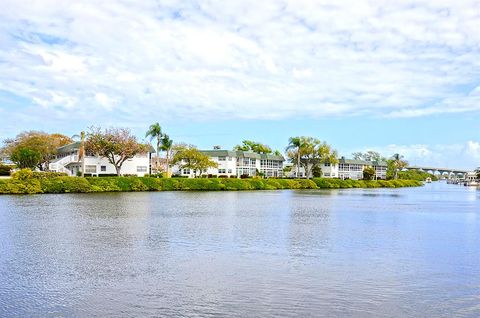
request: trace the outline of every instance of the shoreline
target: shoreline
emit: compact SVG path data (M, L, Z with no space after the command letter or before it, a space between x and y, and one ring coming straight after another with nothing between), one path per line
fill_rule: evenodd
M262 190L309 189L336 189L359 188L387 188L418 187L423 185L422 181L411 180L347 180L322 178L304 179L271 179L203 178L196 178L192 179L182 178L127 177L76 177L58 176L45 178L5 179L0 180L0 194L39 194L62 193L91 193L114 192L185 191L229 191Z

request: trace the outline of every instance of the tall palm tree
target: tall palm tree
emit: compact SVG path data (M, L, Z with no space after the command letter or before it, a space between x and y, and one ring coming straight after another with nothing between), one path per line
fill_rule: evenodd
M81 131L80 135L73 135L72 138L73 139L79 138L80 140L80 144L78 156L78 161L76 162L80 162L81 160L81 177L84 177L85 165L85 141L86 133L83 131Z
M297 173L296 175L298 178L299 174L301 151L302 147L304 147L304 138L302 137L290 137L288 146L286 147L286 151L296 151L297 156L297 160L296 164L297 168Z
M395 170L394 175L394 179L397 179L398 177L398 171L402 169L407 166L408 163L404 160L403 161L404 156L401 155L397 153L393 155L392 158L394 162Z
M156 161L158 165L160 148L161 146L161 140L163 136L162 130L160 125L158 122L151 125L146 133L145 137L150 137L150 141L151 141L156 138Z
M166 134L164 134L161 140L161 146L160 148L161 150L166 152L166 161L167 173L167 177L169 174L169 168L170 152L172 148L173 144L173 140Z

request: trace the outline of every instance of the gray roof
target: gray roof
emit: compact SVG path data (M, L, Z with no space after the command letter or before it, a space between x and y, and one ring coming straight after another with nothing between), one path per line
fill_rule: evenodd
M260 154L248 151L242 151L220 150L200 150L200 152L211 157L229 157L244 158L261 159L272 160L283 161L285 160L283 156L277 156L269 154Z
M76 142L75 142L65 145L61 147L57 148L57 152L60 153L69 153L74 151L79 150L80 146L80 142L78 141Z
M236 153L235 151L223 150L200 150L200 152L208 156L213 157L236 157Z
M76 141L76 142L71 143L58 148L57 149L57 153L61 153L59 154L66 153L70 153L76 151L78 151L80 147L80 141ZM146 145L149 146L149 152L151 153L155 153L155 149L149 144Z
M340 158L339 161L340 164L355 164L371 166L387 166L387 163L382 161L381 162L371 161L360 160L350 159Z

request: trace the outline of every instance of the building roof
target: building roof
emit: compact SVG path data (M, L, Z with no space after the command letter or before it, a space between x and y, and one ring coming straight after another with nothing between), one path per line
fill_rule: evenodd
M272 160L283 161L285 160L283 156L279 156L268 154L260 154L248 151L242 151L220 150L200 150L200 152L211 157L229 157L244 158L261 159Z
M74 151L79 150L80 146L80 142L78 141L76 142L75 142L65 145L61 147L57 148L57 152L60 153L69 153Z
M59 154L65 153L69 153L74 151L78 151L80 147L80 141L76 141L76 142L71 143L58 148L57 149L57 153L61 153ZM155 149L149 144L148 143L149 149L149 153L155 153Z
M339 159L339 163L342 164L355 164L371 166L387 166L387 163L382 161L379 162L373 161L358 160L352 159L346 159L342 157L342 158Z
M223 150L200 150L200 152L208 156L213 157L236 157L236 153L235 151Z

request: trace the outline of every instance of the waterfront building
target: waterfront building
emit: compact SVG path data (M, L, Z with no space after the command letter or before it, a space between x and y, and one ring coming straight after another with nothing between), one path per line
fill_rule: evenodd
M363 179L363 170L367 167L373 167L376 173L375 179L386 179L387 175L387 162L379 162L347 159L343 157L338 160L337 164L327 163L323 163L319 165L322 172L322 177L327 178L332 178L347 179L358 180ZM297 175L297 168L295 164L287 164L284 166L289 167L290 171L287 177L300 178L306 178L305 169L301 166Z
M266 177L283 177L283 163L285 160L283 156L279 156L267 154L259 154L246 151L216 150L200 150L200 152L210 157L211 160L217 163L218 167L214 168L209 168L203 171L202 171L201 175L214 176L237 177L246 176L256 176L260 172ZM188 177L194 177L194 172L189 169L182 169L177 165L173 165L172 170L173 174Z
M49 164L49 171L62 172L74 177L84 169L84 174L88 176L111 175L116 175L116 168L105 158L86 153L83 160L79 160L79 156L80 142L74 142L57 149L56 159ZM139 154L130 159L126 160L121 167L121 175L130 175L143 176L151 173L151 159L153 148L149 153Z

